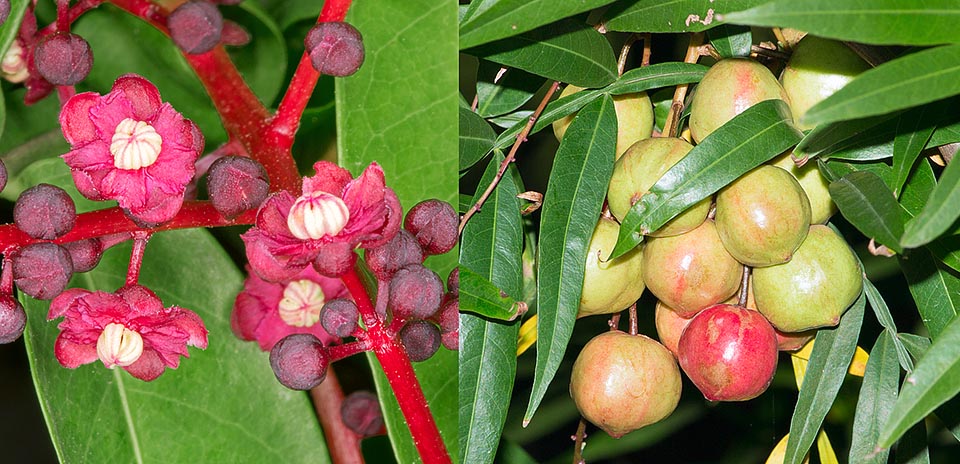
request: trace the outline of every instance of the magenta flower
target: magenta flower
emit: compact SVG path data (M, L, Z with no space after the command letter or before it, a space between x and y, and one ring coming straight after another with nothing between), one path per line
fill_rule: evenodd
M59 115L63 134L73 149L62 157L71 169L74 180L80 193L93 200L115 200L132 218L151 225L163 223L174 217L182 205L185 187L194 177L194 164L203 148L203 138L196 125L182 116L168 103L162 103L157 88L143 77L131 74L119 77L108 94L102 96L92 92L80 93L68 100Z
M188 357L187 345L205 349L207 345L207 331L198 315L189 310L175 306L165 309L160 299L150 289L137 285L122 287L116 293L96 292L75 288L64 291L51 302L48 319L66 317L58 326L61 332L55 343L55 356L64 367L73 368L100 359L107 368L122 367L133 376L145 381L151 381L160 376L166 367L178 368L180 356Z
M244 290L237 295L231 319L231 325L238 338L250 341L257 341L264 351L270 351L279 340L288 335L302 333L311 334L327 345L339 339L325 331L319 322L320 310L326 301L347 296L348 292L340 280L322 276L310 267L306 267L301 273L288 282L280 283L273 283L262 280L251 272L244 284Z
M353 249L357 247L374 248L387 242L398 232L403 213L395 193L385 186L383 170L374 162L357 178L353 180L348 171L329 162L321 161L314 165L317 175L303 179L302 195L297 198L285 191L278 192L267 199L259 208L255 226L242 235L251 267L262 279L273 282L288 281L312 263L319 273L332 277L342 275L348 265L352 265Z

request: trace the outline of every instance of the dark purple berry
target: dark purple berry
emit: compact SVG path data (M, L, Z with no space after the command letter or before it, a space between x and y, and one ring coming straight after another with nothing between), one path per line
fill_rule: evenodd
M442 254L448 252L457 244L458 236L459 217L451 205L442 201L433 199L421 202L414 206L408 211L404 223L404 228L413 234L428 255Z
M409 264L421 264L424 259L423 251L415 237L401 228L390 241L379 247L368 249L364 255L368 266L378 279L385 281L391 279L397 270Z
M26 314L21 304L9 296L0 297L0 344L8 344L18 339L22 334L24 330L26 322Z
M443 294L443 285L439 277L431 270L419 264L412 264L404 267L397 271L389 283L389 291L388 304L392 311L394 316L405 319L413 318L424 319L431 317L439 308Z
M357 305L352 301L347 299L340 298L329 301L325 303L320 312L320 321L321 325L327 333L342 338L350 336L358 327L358 319L359 315Z
M299 390L308 390L318 385L324 380L329 362L326 350L320 341L314 336L310 334L293 334L285 337L276 343L270 352L270 364L279 382L290 389Z
M341 404L341 414L342 422L350 429L362 437L369 437L378 434L384 425L383 416L377 396L368 391L357 391L346 396Z
M34 63L41 76L52 84L66 86L73 85L85 79L92 68L93 56L88 42L78 35L70 33L56 33L45 38L37 46L34 52Z
M239 156L226 156L217 160L211 165L207 179L207 183L210 199L215 209L227 218L232 218L247 210L258 208L266 198L269 192L269 183L267 173L261 164L251 158Z
M69 253L73 264L74 272L78 273L87 272L98 265L103 253L103 245L99 238L92 238L68 243L63 245Z
M319 254L313 263L314 268L318 273L327 277L337 278L345 274L348 270L352 269L356 261L356 254L350 244L341 242L336 242L325 245L323 252Z
M223 25L222 15L215 5L206 1L192 0L181 5L169 15L167 22L171 37L175 44L185 52L192 54L200 54L210 51L220 42Z
M1 159L0 162L0 191L4 190L8 178L8 174L5 165Z
M60 237L72 229L75 223L76 209L73 201L64 189L48 184L39 184L22 192L19 197L14 207L13 215L16 226L31 237L39 239L50 240Z
M69 252L59 245L48 242L31 244L20 249L13 257L13 272L15 285L23 292L35 298L45 300L51 299L58 295L65 290L73 271L72 263Z
M319 72L323 74L339 77L349 76L356 72L364 61L364 49L360 32L350 24L343 22L324 22L316 25L310 30L305 39L305 48L309 55L314 68Z
M455 296L458 296L459 290L459 267L457 266L452 270L448 276L447 283L447 290Z
M435 354L439 348L441 340L441 333L437 326L430 322L419 320L413 320L404 325L399 334L401 342L404 346L411 361L418 362L428 359Z

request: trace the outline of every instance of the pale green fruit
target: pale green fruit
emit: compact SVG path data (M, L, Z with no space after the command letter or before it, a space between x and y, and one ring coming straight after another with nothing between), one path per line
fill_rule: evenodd
M828 188L829 184L819 171L815 162L807 162L803 167L797 167L791 156L792 150L772 160L771 164L790 172L799 182L807 196L810 203L811 213L811 224L825 224L837 211L837 207L830 196Z
M796 46L779 80L789 98L791 108L797 127L803 130L813 129L813 126L801 123L801 119L808 109L833 94L862 72L869 69L869 65L865 62L853 51L841 42L808 35L807 34Z
M642 140L630 147L616 162L608 190L608 204L611 212L621 223L633 204L640 200L661 177L668 170L688 153L694 147L682 139L659 137ZM711 198L708 197L688 209L649 235L657 237L681 234L699 226L705 219L710 208Z
M724 246L731 255L743 264L755 267L770 266L788 261L804 239L810 225L811 214L809 201L797 180L786 171L777 167L765 165L754 169L722 189L717 195L716 216L717 229Z
M752 60L744 58L728 58L718 62L709 69L697 86L691 104L691 111L689 125L692 137L698 143L723 124L755 104L769 99L779 99L789 102L788 98L777 80L766 67Z
M684 234L674 236L648 239L643 252L643 279L648 289L659 299L682 317L690 318L703 309L731 297L739 287L744 267L732 257L723 246L713 221L707 219L698 227Z
M619 232L619 225L611 219L601 218L594 230L588 250L578 317L600 314L608 314L621 311L638 300L645 288L642 278L642 248L638 247L613 260L606 261L615 246Z
M649 138L652 134L654 119L654 115L652 103L645 91L639 93L625 94L612 96L618 125L616 152L617 157L624 153L632 144L640 140ZM568 127L576 115L576 112L554 122L552 126L557 139L561 140ZM568 85L560 94L561 98L582 90L579 86Z
M812 225L806 238L789 262L779 265L754 269L753 279L757 308L778 330L785 332L799 332L814 328L837 325L842 315L860 294L862 287L862 274L854 253L843 239L827 226Z

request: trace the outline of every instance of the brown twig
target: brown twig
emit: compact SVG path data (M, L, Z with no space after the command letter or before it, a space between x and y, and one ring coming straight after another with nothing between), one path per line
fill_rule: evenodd
M651 43L652 39L652 34L648 33L644 33L640 35L640 36L643 41L643 51L641 63L641 67L645 67L650 65L650 60L652 52L652 47Z
M573 464L585 464L585 461L582 456L582 450L584 446L584 442L586 435L585 430L586 424L585 420L581 417L578 426L576 434L574 437L575 443L575 447L573 457Z
M670 109L667 116L662 135L668 137L674 136L679 122L679 116L683 108L684 101L690 84L681 84L676 87ZM685 63L696 63L700 56L700 45L703 39L703 33L692 33L684 60Z
M611 331L615 331L619 330L619 322L621 315L622 314L618 312L613 314L608 322Z
M751 272L751 268L745 265L744 264L743 269L742 279L740 288L738 305L742 307L746 307L748 299L748 294L749 280Z
M618 71L618 75L622 75L624 71L626 65L626 61L633 43L638 40L638 36L635 34L630 34L623 45L618 59L618 63L617 67Z
M629 335L637 335L638 331L638 327L637 308L636 301L628 308L629 320Z

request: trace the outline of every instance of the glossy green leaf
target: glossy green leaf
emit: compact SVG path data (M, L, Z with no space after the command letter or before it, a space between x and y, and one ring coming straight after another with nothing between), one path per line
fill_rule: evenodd
M862 294L844 314L837 328L823 329L818 331L807 369L791 421L784 463L789 464L800 464L817 435L827 414L834 402L856 348L865 308L865 298Z
M940 236L952 226L960 215L960 208L956 208L960 201L960 163L950 163L944 170L940 177L938 185L931 193L922 211L915 217L906 223L901 243L905 248L914 248L926 244Z
M315 22L320 12L322 6L322 2L307 1L301 0L259 0L263 7L275 20L278 25L284 29L299 21L311 20Z
M475 16L485 11L500 1L501 0L477 0L469 2L469 5L460 5L461 12L458 23L463 24L471 19Z
M564 356L579 306L588 246L599 216L613 168L617 130L617 121L612 98L603 96L582 109L569 127L556 155L543 201L539 239L538 290L537 360L533 387L523 423L528 424L536 411Z
M481 2L479 0L471 3L480 3L474 11L468 10L468 15L460 25L460 48L465 49L519 34L553 22L612 2L612 0L582 0L574 2L558 2L550 0L505 0Z
M953 42L960 42L955 25L960 19L960 9L953 0L926 0L919 2L896 0L806 0L802 2L787 0L776 0L748 10L727 15L721 19L732 23L759 26L780 26L798 29L823 37L872 44L932 45Z
M747 57L750 55L752 43L752 36L750 28L746 26L738 26L721 24L720 26L710 29L707 33L710 43L722 58L741 57Z
M803 118L806 123L815 125L834 121L860 118L887 113L939 100L960 93L960 45L951 45L920 51L882 64L865 72L829 97L810 108Z
M936 128L936 119L940 119L942 114L946 109L944 104L927 105L908 111L900 115L893 150L893 166L895 174L894 195L898 197L902 187L908 177L913 165L926 145Z
M890 310L885 301L880 293L869 279L864 278L863 281L864 290L867 300L879 322L893 336L891 340L897 355L898 360L902 368L907 372L911 372L914 367L909 351L905 346L898 336L897 328Z
M888 136L896 130L895 115L883 115L865 118L840 121L819 125L805 134L803 139L798 143L795 152L797 156L806 156L811 158L819 156L824 156L854 147L864 145L879 135Z
M520 322L506 323L489 320L463 312L460 317L459 430L459 462L489 462L494 454L503 429L515 379L517 358L516 351ZM469 220L463 232L460 253L461 272L473 271L485 277L510 295L521 295L523 282L521 258L523 237L517 186L506 175L487 199L482 209ZM495 176L504 155L498 152L492 157L480 182L481 187L472 201L476 201ZM461 309L468 310L462 303Z
M949 268L937 259L929 249L923 247L909 251L908 256L898 256L902 271L909 285L910 291L917 305L923 322L934 341L938 337L949 321L953 320L960 311L960 273L953 269Z
M462 267L460 271L460 278L459 303L461 312L468 312L491 319L506 321L512 321L521 316L526 310L526 305L522 301L518 301L502 290L485 277L472 271L467 267Z
M929 162L923 161L916 164L902 190L900 201L905 220L909 220L919 214L925 206L931 193L936 186L936 180ZM960 235L945 235L925 245L935 258L945 266L960 273ZM886 167L882 163L878 165Z
M521 69L535 75L588 88L605 86L617 79L617 68L613 51L604 36L588 25L572 19L568 19L509 38L470 49L465 52L481 58L510 67Z
M31 2L30 0L10 0L9 5L8 15L5 21L0 27L0 56L4 55L18 34L24 14Z
M608 30L634 32L696 32L706 30L721 24L718 15L746 9L762 3L764 0L728 0L716 3L711 0L622 0L611 6L606 13L608 20L604 25Z
M903 233L903 224L896 199L881 178L872 172L860 171L846 175L829 185L830 195L840 211L847 220L865 235L901 254L900 238Z
M644 197L631 208L623 220L617 245L611 253L611 259L622 255L640 243L643 235L655 230L692 205L716 192L748 171L780 154L798 142L803 135L791 124L792 119L789 108L782 100L767 100L752 106L713 132L663 175Z
M960 442L960 396L955 396L938 407L935 413L941 420L952 435ZM913 358L919 360L928 350L932 343L929 338L909 333L900 333L898 338L908 350ZM909 432L900 440L901 446L903 441L908 439ZM918 423L914 428L922 425L922 423Z
M458 107L459 115L459 169L462 171L471 167L486 155L493 146L496 134L491 126L481 117L468 108Z
M922 358L918 362L915 369L905 380L899 397L894 405L889 420L883 425L877 445L888 449L910 426L922 419L940 405L960 392L960 318L955 318L946 327L938 337L934 338L933 343Z
M282 88L286 87L285 75L288 62L286 45L280 28L266 12L255 2L242 2L234 9L223 8L224 17L241 25L256 39L241 47L227 47L228 52L249 86L265 105L270 106L278 96ZM315 14L319 14L320 5L314 4Z
M519 69L505 68L481 59L478 72L476 89L478 99L476 113L485 118L502 115L513 111L519 108L531 98L543 85L544 79L530 74Z
M876 452L875 448L880 426L888 419L897 396L900 373L897 352L893 343L894 338L889 330L884 330L879 336L869 354L857 403L853 426L856 431L852 436L849 463L872 463L885 464L890 450Z
M960 142L960 119L959 121L955 114L952 119L943 123L936 128L927 145L927 148L936 147L946 144ZM953 99L953 105L960 104L957 99Z

